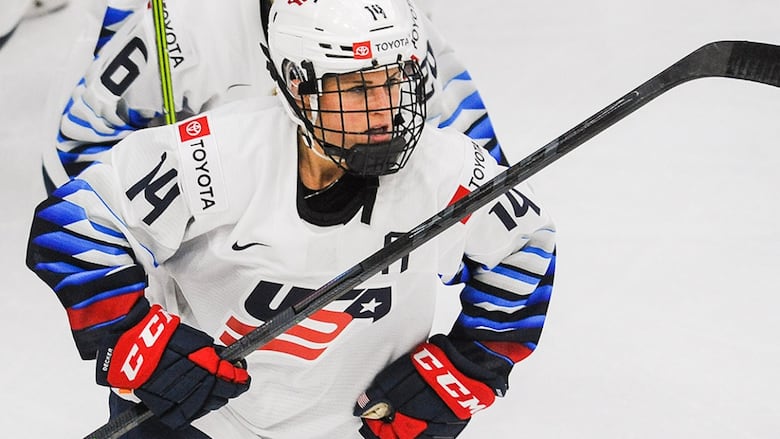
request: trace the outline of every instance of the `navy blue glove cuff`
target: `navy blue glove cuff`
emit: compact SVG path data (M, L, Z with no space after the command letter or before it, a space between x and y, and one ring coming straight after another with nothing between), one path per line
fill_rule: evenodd
M508 377L512 369L512 363L494 353L477 342L468 340L459 340L439 333L430 338L429 342L443 350L449 359L461 372L469 377L480 381L491 387L496 395L504 397L509 386Z

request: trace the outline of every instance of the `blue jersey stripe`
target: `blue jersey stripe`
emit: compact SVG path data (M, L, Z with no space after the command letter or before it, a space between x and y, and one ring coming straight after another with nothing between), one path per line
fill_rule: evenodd
M494 148L489 151L490 155L499 163L505 163L506 158L505 160L503 153L501 149L500 144L496 144Z
M103 278L109 273L115 270L114 266L100 269L87 271L81 271L77 273L70 274L57 284L53 288L55 292L58 292L65 288L87 284Z
M111 7L107 7L104 17L103 22L103 27L109 27L125 19L135 11L129 10L124 10L116 8Z
M503 299L479 290L467 284L461 292L461 298L466 301L472 304L483 303L487 302L497 306L506 307L517 307L527 305L528 298L524 298L516 300L511 300Z
M96 144L83 148L79 148L80 154L98 154L110 149L114 146L112 145Z
M82 271L83 269L74 265L63 262L55 262L51 263L39 263L34 266L35 271L47 271L52 273L63 274L74 273Z
M443 283L446 285L453 285L466 282L472 278L471 270L470 270L468 265L463 262L460 263L460 268L458 272L452 279Z
M98 131L88 122L76 116L72 113L68 111L67 116L68 120L91 131L95 134L102 137L117 137L119 133L130 130L133 130L129 127L125 126L116 128L110 133L102 133Z
M551 298L553 289L552 285L545 285L537 287L528 299L527 305L530 306L540 303L545 302L549 302Z
M38 212L37 216L47 221L63 227L76 222L88 219L85 211L82 207L67 201L63 201L56 204L54 204Z
M145 127L154 119L149 117L144 117L139 111L132 109L128 109L128 121L130 125L138 127ZM161 117L163 114L156 112L154 117Z
M102 225L94 223L95 222L90 222L91 226L96 230L104 234L117 238L126 239L125 235L118 231Z
M472 329L481 329L485 328L496 331L518 330L527 329L539 329L543 327L545 319L544 315L532 316L517 321L505 322L497 322L486 318L478 317L472 317L465 314L461 313L456 322L464 327Z
M69 112L74 103L73 98L71 97L66 104L64 109L62 113L63 115Z
M464 70L464 71L447 81L443 86L443 88L447 88L451 82L458 80L465 81L469 81L472 79L469 74L467 70Z
M463 99L450 117L444 121L440 122L439 127L442 128L449 126L457 119L463 110L485 110L485 107L478 93L479 92L475 92Z
M62 199L64 199L71 195L75 193L83 190L88 192L95 193L91 186L85 181L80 179L74 179L61 186L55 190L52 194L55 197Z
M115 319L101 323L95 325L88 328L84 329L84 331L89 331L99 329L105 327L110 326L122 320L126 317L126 314Z
M65 152L61 150L58 150L57 153L60 160L63 164L69 164L74 163L80 158L80 154ZM58 142L61 144L64 139L58 136Z
M475 139L486 139L495 137L495 133L493 127L489 118L485 117L476 125L470 128L466 133L470 138ZM483 106L484 109L484 103Z
M97 52L112 38L114 34L112 32L112 34L104 36L98 38L96 46L95 52Z
M126 239L125 235L118 231L102 225L93 222L89 220L85 211L82 207L67 201L62 202L52 205L38 212L37 216L45 220L62 227L81 221L85 220L89 222L93 229L107 235L117 238Z
M63 232L54 232L38 236L32 240L35 244L45 248L57 251L70 256L76 256L80 254L92 251L102 252L109 255L116 256L127 254L125 249L102 245L94 241L82 239Z
M81 309L89 306L93 304L110 298L117 297L122 295L136 292L145 288L147 286L143 281L135 284L126 286L113 290L103 292L77 304L71 307L73 309Z
M542 257L546 259L550 259L553 258L553 254L542 249L535 247L527 246L521 250L522 252L534 254L538 256Z
M510 267L506 266L497 266L490 271L513 279L532 285L536 285L539 281L541 276L534 276L516 270Z

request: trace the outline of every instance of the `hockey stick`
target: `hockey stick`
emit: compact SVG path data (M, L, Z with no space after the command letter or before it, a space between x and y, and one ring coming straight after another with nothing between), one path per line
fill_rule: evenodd
M687 81L708 77L720 77L746 80L780 87L780 46L741 41L722 41L706 44L522 160L455 203L449 206L327 283L300 302L283 310L272 318L225 349L222 356L232 362L243 358L326 306L393 263L525 180L660 95ZM143 405L139 404L119 415L84 439L116 438L153 416Z

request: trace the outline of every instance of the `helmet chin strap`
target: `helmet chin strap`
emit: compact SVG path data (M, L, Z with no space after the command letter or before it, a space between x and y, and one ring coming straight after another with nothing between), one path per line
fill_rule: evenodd
M311 135L311 133L302 126L298 131L305 146L309 149L318 157L327 160L333 161L333 159L325 153L321 152L313 146L315 142ZM330 148L338 148L331 145ZM326 147L322 146L323 150L326 150ZM322 144L322 142L317 142L317 144Z

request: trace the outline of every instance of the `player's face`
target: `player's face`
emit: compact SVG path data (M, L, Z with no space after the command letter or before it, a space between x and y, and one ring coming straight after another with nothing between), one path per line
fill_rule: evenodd
M350 148L358 143L369 143L386 142L390 140L393 128L393 114L397 111L400 101L400 83L402 79L402 72L397 66L366 72L361 72L325 77L322 84L323 92L319 100L321 124L325 142Z

